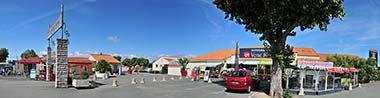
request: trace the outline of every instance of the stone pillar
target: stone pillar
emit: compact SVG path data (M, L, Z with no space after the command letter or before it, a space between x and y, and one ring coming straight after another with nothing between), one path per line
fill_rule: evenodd
M303 82L304 74L304 70L302 69L300 73L300 85L299 94L297 95L304 95Z
M68 39L57 39L56 44L57 49L56 56L56 64L55 71L56 69L55 86L57 88L66 88L68 87L67 83L68 79Z

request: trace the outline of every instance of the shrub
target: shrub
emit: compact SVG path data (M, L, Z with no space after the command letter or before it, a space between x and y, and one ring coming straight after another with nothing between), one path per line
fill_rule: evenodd
M100 60L96 65L96 66L95 70L101 72L99 73L104 73L109 71L109 73L112 69L110 65L107 61L103 60Z
M292 98L293 96L289 91L289 89L286 89L283 93L283 98Z

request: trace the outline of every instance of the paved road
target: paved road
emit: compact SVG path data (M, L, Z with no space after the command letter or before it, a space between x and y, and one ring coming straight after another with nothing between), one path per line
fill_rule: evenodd
M141 75L127 75L116 77L120 85L119 87L112 87L111 85L113 78L106 80L98 80L98 82L106 84L94 89L76 89L72 88L66 89L58 89L54 88L54 82L37 81L25 80L14 80L0 79L0 98L61 98L254 98L253 94L254 92L249 93L233 92L224 92L224 88L222 84L216 83L193 82L189 80L185 79L180 80L176 76L174 81L170 80L170 76L164 75L139 74ZM146 84L139 84L132 85L131 81L133 77L136 78L137 82L139 83L141 78L144 77ZM153 77L157 77L157 82L152 82ZM162 81L162 77L166 77L167 82Z
M379 98L380 96L380 83L371 83L369 84L364 84L363 83L362 88L356 88L351 91L344 91L336 93L324 95L314 96L306 95L308 96L297 96L300 98Z

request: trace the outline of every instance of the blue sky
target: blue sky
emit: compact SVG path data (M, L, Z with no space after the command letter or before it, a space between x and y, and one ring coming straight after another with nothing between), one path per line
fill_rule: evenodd
M53 23L59 14L61 2L65 3L65 13L64 20L70 33L69 41L70 39L69 52L70 56L76 56L85 57L92 53L103 53L130 57L139 56L153 58L162 55L189 56L197 56L220 49L230 49L234 47L234 42L239 41L241 47L247 47L263 44L258 39L259 35L252 34L245 31L243 27L231 21L224 19L224 14L211 3L211 0L32 0L0 0L0 18L1 22L0 27L1 42L0 47L4 47L9 49L11 59L17 59L21 53L27 49L33 49L39 54L46 53L47 42L46 35L48 25ZM358 55L362 57L368 57L368 49L372 48L379 50L380 42L380 1L372 0L345 0L344 5L346 16L343 21L337 20L333 20L329 26L327 32L321 32L318 28L301 32L297 29L298 33L296 37L289 38L288 42L290 45L302 47L313 47L317 52L324 53L341 53ZM53 39L60 37L57 33Z

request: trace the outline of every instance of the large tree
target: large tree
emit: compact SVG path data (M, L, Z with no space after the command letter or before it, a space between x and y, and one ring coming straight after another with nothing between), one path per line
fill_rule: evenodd
M326 31L328 25L332 19L337 18L341 19L345 15L342 4L344 0L215 0L213 3L220 9L225 12L225 18L235 21L236 23L244 26L246 31L261 35L260 40L264 42L266 46L267 52L270 54L273 61L273 66L270 91L269 94L273 97L278 98L282 97L282 82L281 84L282 72L283 66L286 65L288 56L287 54L292 54L287 52L291 49L286 43L288 36L294 36L297 34L293 30L298 27L302 31L306 29L312 29L317 25L321 31Z
M1 48L0 51L0 62L5 62L9 56L9 54L8 49L4 48Z
M123 57L119 56L112 56L119 61L121 61L121 58Z
M21 58L30 58L39 57L35 52L33 49L27 49L26 51L21 54Z

